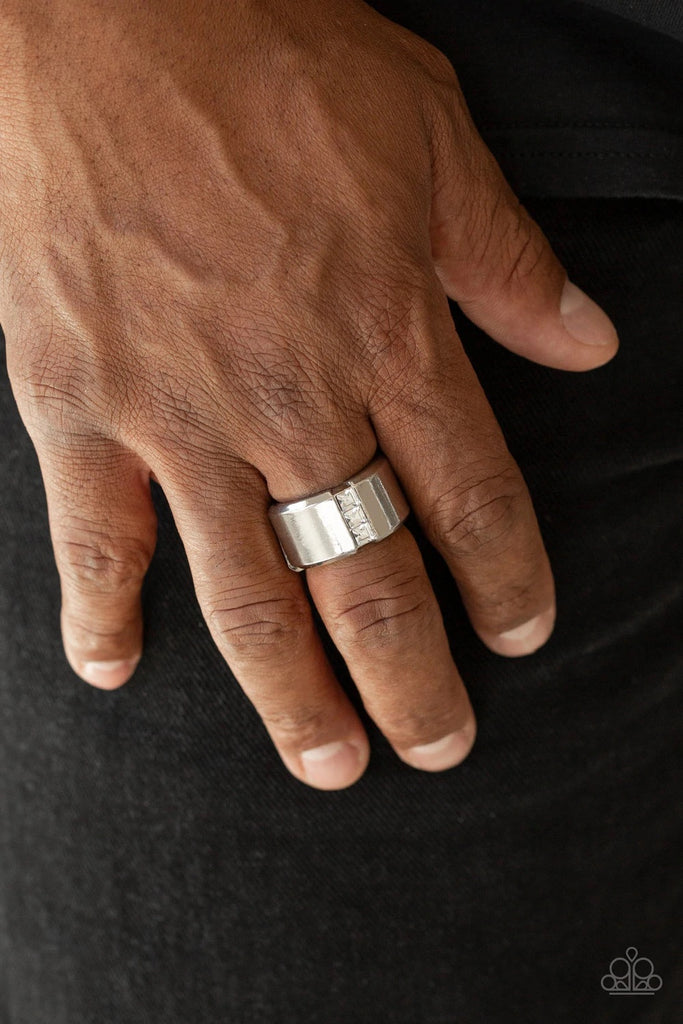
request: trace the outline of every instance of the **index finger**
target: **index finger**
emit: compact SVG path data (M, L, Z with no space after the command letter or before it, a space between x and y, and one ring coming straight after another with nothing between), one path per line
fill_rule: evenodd
M404 362L397 374L384 372L377 376L392 383L374 397L370 414L379 442L401 480L406 494L427 535L445 559L457 583L473 627L485 644L497 653L513 657L533 652L548 639L555 621L555 595L553 577L528 489L457 335L445 297L441 292L431 308L431 322L422 327L430 342L416 348L411 364Z

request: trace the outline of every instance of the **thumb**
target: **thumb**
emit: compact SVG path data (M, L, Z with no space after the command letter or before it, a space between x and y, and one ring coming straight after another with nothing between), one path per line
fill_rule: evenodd
M457 303L465 315L497 342L517 353L543 365L573 371L588 370L604 364L614 356L619 345L616 329L605 312L569 279L541 229L515 195L466 112L458 105L458 129L453 122L433 133L433 187L430 227L433 263L447 295Z

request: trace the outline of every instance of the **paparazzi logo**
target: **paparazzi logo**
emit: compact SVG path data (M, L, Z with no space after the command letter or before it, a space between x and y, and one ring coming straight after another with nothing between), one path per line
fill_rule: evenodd
M636 947L628 947L625 952L625 956L613 959L610 964L608 973L601 978L601 987L611 995L652 995L662 987L662 978L654 972L653 962L648 957L639 957Z

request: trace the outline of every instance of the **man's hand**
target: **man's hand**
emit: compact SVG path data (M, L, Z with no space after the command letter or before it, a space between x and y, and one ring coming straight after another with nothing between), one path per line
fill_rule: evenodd
M107 689L127 681L142 653L141 584L156 544L150 473L166 493L186 549L202 611L216 643L259 713L286 767L301 780L323 789L344 788L363 774L369 755L367 735L323 653L301 579L287 569L266 512L271 499L289 500L338 483L368 464L378 445L387 455L422 526L451 569L476 632L491 649L509 657L529 653L546 641L556 616L552 576L527 489L454 329L446 294L492 338L519 354L553 367L584 371L609 361L619 345L610 319L567 280L544 235L517 200L473 126L453 69L442 53L357 0L202 0L129 4L93 0L16 0L2 4L0 298L13 391L40 459L63 598L62 627L67 660L83 679ZM462 761L474 741L475 722L416 543L406 527L346 559L307 570L310 592L374 719L405 763L437 771Z

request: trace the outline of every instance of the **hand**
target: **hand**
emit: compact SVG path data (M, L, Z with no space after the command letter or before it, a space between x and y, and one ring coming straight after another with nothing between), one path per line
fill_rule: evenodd
M150 474L163 486L185 546L201 608L214 639L263 721L287 769L307 784L328 790L352 784L364 771L369 755L367 735L323 653L300 577L287 569L266 513L271 499L288 500L336 484L368 463L379 445L391 461L418 520L451 569L477 634L494 652L515 657L544 644L556 616L552 575L527 490L455 331L446 294L492 338L519 354L553 367L584 371L610 360L619 343L609 318L567 279L543 234L517 200L472 124L453 69L442 53L357 0L248 0L114 4L98 0L16 0L2 6L0 300L13 391L40 460L62 590L62 630L67 659L81 678L104 689L119 686L130 677L142 651L141 584L156 545ZM310 593L375 722L406 764L439 771L464 759L475 738L474 714L449 649L441 615L413 536L403 526L389 539L307 572Z

